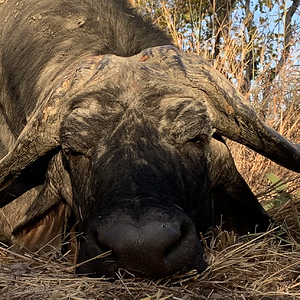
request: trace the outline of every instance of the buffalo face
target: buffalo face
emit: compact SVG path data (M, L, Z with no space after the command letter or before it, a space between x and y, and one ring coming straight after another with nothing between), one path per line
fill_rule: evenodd
M125 269L137 275L155 277L192 269L203 271L206 265L203 259L203 252L199 239L199 232L207 229L211 222L210 188L208 174L207 158L212 129L205 106L186 91L175 88L162 92L152 87L139 89L133 80L133 86L121 84L121 79L115 86L103 87L96 93L78 99L70 114L62 124L60 132L64 166L69 173L72 182L74 207L80 221L78 229L85 232L81 242L79 259L83 261L108 251L113 251L109 256L83 265L77 272L111 276L120 269ZM119 91L114 95L106 91ZM197 118L201 113L203 118Z

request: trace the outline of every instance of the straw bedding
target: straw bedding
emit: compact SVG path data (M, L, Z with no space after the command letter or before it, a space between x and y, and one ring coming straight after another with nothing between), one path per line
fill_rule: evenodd
M298 229L300 205L300 199L292 199L285 205L270 212L278 224L282 224L283 229L277 227L271 229L268 233L237 238L234 234L217 229L202 238L205 246L206 256L209 266L205 272L200 275L193 271L186 274L158 280L148 280L135 278L128 274L125 279L119 273L119 280L113 281L83 277L77 277L74 273L74 261L71 254L59 255L54 251L43 255L39 253L19 255L2 246L0 250L0 299L10 300L19 299L33 300L92 299L150 299L182 299L186 300L199 299L222 299L226 300L237 299L265 300L274 299L300 299L300 233Z

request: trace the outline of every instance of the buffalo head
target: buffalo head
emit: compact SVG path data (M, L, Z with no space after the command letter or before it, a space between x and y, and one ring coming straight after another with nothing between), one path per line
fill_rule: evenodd
M66 72L46 99L36 110L20 136L14 148L1 162L0 182L3 191L15 181L18 174L42 157L55 150L48 168L48 185L57 186L61 200L68 201L78 222L78 231L84 233L80 242L79 260L84 261L111 250L111 254L105 258L91 261L78 268L78 272L112 276L120 269L125 269L137 275L155 277L192 269L203 271L206 266L198 234L205 231L212 224L215 213L221 207L228 216L228 222L241 234L255 229L257 224L262 231L269 225L269 217L263 210L236 170L221 135L244 144L292 170L300 171L300 157L299 148L263 124L239 93L234 89L228 81L199 57L183 53L171 45L147 49L137 55L127 58L110 55L87 57Z

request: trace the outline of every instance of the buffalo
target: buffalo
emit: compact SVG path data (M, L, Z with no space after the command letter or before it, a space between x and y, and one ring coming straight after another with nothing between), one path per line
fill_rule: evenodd
M164 33L147 22L123 0L4 0L0 5L0 203L0 240L14 247L18 251L34 251L46 247L60 247L65 234L74 226L79 234L78 262L85 262L76 269L78 274L114 277L119 270L124 269L137 276L154 278L195 269L202 272L206 267L199 233L207 231L210 226L222 223L223 228L242 234L266 230L272 221L237 170L223 137L242 143L279 164L294 171L300 172L300 146L289 141L263 123L245 100L225 78L200 57L179 51ZM107 252L107 257L92 259Z

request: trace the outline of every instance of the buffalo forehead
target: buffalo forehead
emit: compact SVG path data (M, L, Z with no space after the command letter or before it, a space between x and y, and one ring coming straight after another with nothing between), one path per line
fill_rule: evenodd
M202 135L211 136L211 124L206 110L206 106L189 98L179 98L180 100L169 99L173 104L168 107L148 108L144 108L138 105L139 104L128 106L121 102L115 105L117 100L105 105L99 105L98 101L89 102L90 106L83 105L83 107L76 108L64 122L61 130L62 142L69 142L73 139L76 144L89 140L92 144L97 140L117 137L122 139L124 143L136 141L136 138L157 138L157 134L169 137L173 142L182 143L200 134ZM89 148L93 145L86 145L85 148Z
M71 112L62 125L61 131L62 143L74 140L73 144L84 143L88 141L94 144L95 140L114 135L121 127L123 131L123 138L127 136L128 141L138 132L137 128L145 126L152 127L161 134L183 143L186 139L191 139L199 134L211 136L211 125L207 107L206 96L203 92L185 85L182 81L173 83L168 70L157 70L160 62L155 62L155 71L143 68L132 58L125 58L109 55L96 57L91 57L79 62L74 72L69 72L60 85L72 90ZM91 148L91 144L82 146L87 149Z

